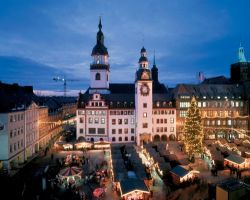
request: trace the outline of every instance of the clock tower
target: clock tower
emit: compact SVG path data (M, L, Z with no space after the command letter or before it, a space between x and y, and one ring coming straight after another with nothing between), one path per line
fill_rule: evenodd
M135 101L136 123L136 139L137 145L141 145L143 142L147 142L152 140L151 136L152 130L152 91L152 83L151 70L149 69L146 49L143 47L141 50L141 56L139 60L139 68L136 73L135 84Z

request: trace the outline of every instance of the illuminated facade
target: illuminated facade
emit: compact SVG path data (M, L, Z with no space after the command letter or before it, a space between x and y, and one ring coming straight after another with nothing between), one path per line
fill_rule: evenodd
M170 139L175 139L176 133L176 111L171 100L170 92L165 86L158 81L158 70L155 63L150 70L146 50L143 46L140 53L139 66L136 75L135 83L129 84L120 84L110 83L109 77L110 75L109 55L107 49L104 45L104 36L102 32L102 25L100 20L99 25L99 30L97 34L97 41L91 54L93 61L90 66L90 86L84 94L80 94L78 99L77 120L77 139L83 138L88 141L107 141L115 143L122 143L133 142L138 144L155 140L158 141L166 141Z

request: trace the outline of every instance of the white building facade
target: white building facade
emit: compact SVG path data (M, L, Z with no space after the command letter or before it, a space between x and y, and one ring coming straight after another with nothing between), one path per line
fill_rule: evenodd
M155 141L167 141L170 139L174 140L176 135L176 111L173 105L169 89L163 84L159 83L158 78L158 70L155 64L155 58L152 69L149 68L146 49L143 47L140 53L139 66L136 72L135 82L131 84L120 84L110 83L109 77L110 75L109 55L107 49L104 45L104 36L102 32L102 25L100 19L99 26L99 30L97 34L97 42L91 53L93 60L90 66L90 86L84 94L79 93L77 113L77 139L82 139L93 142L100 141L106 141L114 143L136 143L138 146L144 142Z
M35 103L31 103L26 109L24 105L18 108L14 108L8 112L0 113L0 168L4 168L4 169L8 170L16 168L30 157L33 156L38 148L38 108Z

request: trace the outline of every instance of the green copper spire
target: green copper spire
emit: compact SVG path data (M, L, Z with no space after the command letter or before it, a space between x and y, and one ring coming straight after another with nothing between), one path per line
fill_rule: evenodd
M241 62L246 62L245 54L244 53L244 49L241 44L240 42L240 46L238 50L238 61Z

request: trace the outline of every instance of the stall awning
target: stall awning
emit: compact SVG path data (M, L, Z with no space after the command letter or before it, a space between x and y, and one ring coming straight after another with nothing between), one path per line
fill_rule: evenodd
M122 197L128 195L130 193L137 192L135 191L146 193L150 193L148 188L145 183L144 180L136 179L125 179L121 181L120 184L121 195Z
M236 164L240 164L239 165L244 163L245 162L245 158L243 158L243 157L231 154L229 156L224 159L230 162L232 162Z
M175 174L181 178L182 177L183 177L189 173L190 172L183 167L179 165L177 165L177 166L173 168L170 172L174 174Z

